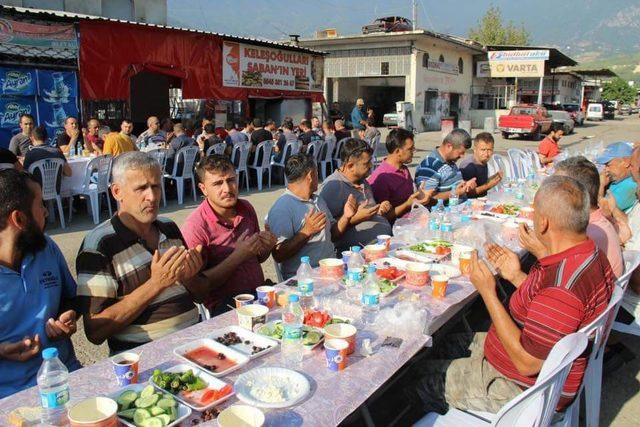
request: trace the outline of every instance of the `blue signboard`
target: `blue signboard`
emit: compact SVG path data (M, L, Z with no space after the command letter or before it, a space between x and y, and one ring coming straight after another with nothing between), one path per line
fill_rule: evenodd
M15 69L0 67L0 95L19 96L32 96L36 95L37 90L37 75L35 69Z
M42 98L38 97L38 103L37 101L39 120L39 124L48 127L63 127L65 119L71 116L78 117L78 110L75 98L68 99L66 103L58 102L51 103L43 102Z
M2 97L0 100L0 128L11 129L19 128L19 123L20 115L25 114L30 114L37 117L35 97L16 97L12 98L6 97Z
M77 78L75 72L66 72L46 70L37 70L37 76L38 88L37 95L47 102L59 102L66 103L69 99L78 97L77 88Z

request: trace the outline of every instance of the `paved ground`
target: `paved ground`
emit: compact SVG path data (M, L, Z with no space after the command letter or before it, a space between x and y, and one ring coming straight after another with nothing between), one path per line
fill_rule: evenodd
M640 409L640 338L624 336L622 340L637 357L606 378L603 385L601 425L617 426L637 426ZM623 140L632 141L640 141L640 120L636 116L599 123L588 123L584 126L577 128L575 133L564 138L560 146L574 150L592 141L603 141L607 143ZM94 226L83 210L75 216L67 229L51 228L48 232L61 248L72 271L75 276L75 258L84 234ZM260 219L264 218L274 200L281 194L283 187L275 184L271 189L265 189L261 192L254 190L242 193L242 197L250 201L255 208ZM78 356L83 365L90 364L107 356L107 350L105 345L97 347L87 341L83 332L79 331L73 339ZM441 138L440 132L430 132L417 135L417 150L412 170L422 158L437 145ZM162 209L162 215L171 218L180 226L196 204L191 198L183 206L179 206L172 200L167 207ZM503 152L512 147L527 148L535 148L538 142L512 139L504 140L496 133L496 151ZM275 274L271 259L263 265L265 276L275 280ZM107 213L103 211L102 219L106 218ZM474 136L480 130L474 130Z

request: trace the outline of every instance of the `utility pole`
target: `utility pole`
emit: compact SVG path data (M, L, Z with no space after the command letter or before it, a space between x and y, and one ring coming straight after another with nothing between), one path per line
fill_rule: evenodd
M417 30L418 10L417 0L412 0L412 17L413 31L415 31Z

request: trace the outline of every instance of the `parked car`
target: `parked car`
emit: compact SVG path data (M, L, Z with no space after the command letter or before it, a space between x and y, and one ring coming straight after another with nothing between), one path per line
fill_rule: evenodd
M571 117L574 121L576 125L583 126L585 119L585 113L581 109L579 104L562 104L563 110L569 113Z
M538 139L544 134L548 133L551 130L553 121L545 107L539 105L529 104L522 104L517 106L512 107L509 114L500 116L498 122L498 126L504 138L508 139L510 135L519 135L531 137Z
M602 102L603 108L603 118L606 119L611 119L611 120L615 119L616 105L618 104L614 101L604 101Z
M621 115L630 115L632 114L630 105L628 104L624 104L620 106L619 113Z
M384 114L383 119L383 125L386 126L398 126L398 117L399 113L395 112L392 112Z
M575 123L569 112L557 110L547 111L551 115L553 122L552 129L557 130L562 129L566 136L574 131Z
M636 105L631 105L631 113L629 114L638 114L640 112L640 108Z
M377 19L371 24L366 25L362 27L363 34L366 34L380 32L392 32L411 31L413 27L412 21L406 18L402 17L394 16L389 17L385 17Z
M586 119L589 120L595 120L602 121L604 117L603 113L604 109L603 105L600 103L591 103L588 105Z

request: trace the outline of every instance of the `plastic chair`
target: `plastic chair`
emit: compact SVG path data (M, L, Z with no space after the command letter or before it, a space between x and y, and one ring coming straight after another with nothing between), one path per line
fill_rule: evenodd
M373 165L374 167L378 165L382 161L380 161L377 156L377 151L380 143L381 137L381 135L378 135L374 137L370 143L370 145L373 151L372 152L372 159Z
M307 155L309 155L313 157L315 163L317 164L318 162L321 145L323 141L315 141L308 144L307 149Z
M271 189L271 167L270 169L271 154L273 143L272 141L262 141L256 148L253 164L248 166L249 169L256 171L258 186L258 190L262 190L262 186L263 176L265 172L268 172L268 185Z
M640 252L629 250L623 251L623 255L625 262L625 273L618 279L616 283L623 291L627 291L628 284L632 274L640 265ZM614 322L612 328L615 331L633 335L640 336L640 319L634 317L634 321L630 324L626 324L621 322Z
M147 152L150 155L155 158L158 162L160 166L162 173L164 174L166 164L168 149L154 149ZM163 206L166 207L166 198L164 178L163 180L162 178L161 183L162 196Z
M515 148L507 149L507 154L517 178L526 178L528 174L530 167L529 165L530 161L529 157L523 150Z
M272 160L270 164L273 173L273 168L282 168L284 180L286 184L286 177L284 173L286 161L293 155L297 153L293 152L295 151L297 142L287 142L283 148L282 155L279 161Z
M225 155L226 145L225 143L218 143L211 146L207 149L206 154L207 157L213 153L219 155Z
M531 163L534 168L534 172L537 172L542 166L539 155L536 151L530 150L526 150L526 152L529 156L531 160Z
M503 156L499 154L494 154L492 158L493 158L495 162L498 167L498 169L502 171L504 176L504 179L508 180L512 180L517 178L515 174L512 166L510 161Z
M444 415L430 413L413 425L418 427L435 426L449 426L453 427L466 426L496 426L503 427L522 426L541 427L550 425L556 407L559 400L562 389L574 360L584 352L588 342L586 334L578 332L566 336L556 343L545 361L534 385L520 394L508 403L496 414L471 411L467 412L452 408Z
M0 170L10 169L14 169L15 167L15 165L11 163L0 163Z
M62 159L53 158L49 159L45 159L34 162L29 168L28 173L33 174L35 170L39 170L42 181L42 197L43 201L51 201L55 200L60 219L61 227L65 229L65 223L62 205L62 199L58 187L59 181L61 178L61 171L64 165L64 161Z
M201 320L201 321L205 321L210 319L211 317L209 310L202 304L196 303L196 306L198 310Z
M244 173L246 183L247 191L250 190L248 173L247 166L249 151L247 144L242 143L236 144L233 148L231 161L235 165L236 169L236 174L238 177L240 183L241 180L241 174Z
M99 224L100 220L100 197L103 193L106 198L110 217L113 215L110 198L109 191L113 155L103 155L95 158L90 161L86 168L82 188L75 190L69 196L69 222L72 218L73 196L79 195L90 198L89 199L94 224ZM97 183L92 183L92 178L97 172Z
M351 139L348 137L344 138L337 142L335 151L334 152L333 156L334 166L335 164L334 169L338 169L341 165L341 161L340 152L346 140Z
M327 167L329 170L329 175L333 169L333 161L332 157L333 151L335 147L335 143L334 139L326 139L322 144L320 148L319 157L318 155L320 169L322 180L326 179L327 173Z
M183 204L184 190L184 184L185 180L190 180L192 185L193 200L196 201L196 188L194 172L194 165L196 157L199 151L199 147L191 146L189 147L185 147L179 150L176 154L172 174L164 174L164 178L176 181L178 201L179 204ZM182 159L182 174L178 176L178 168L180 164L180 159Z

